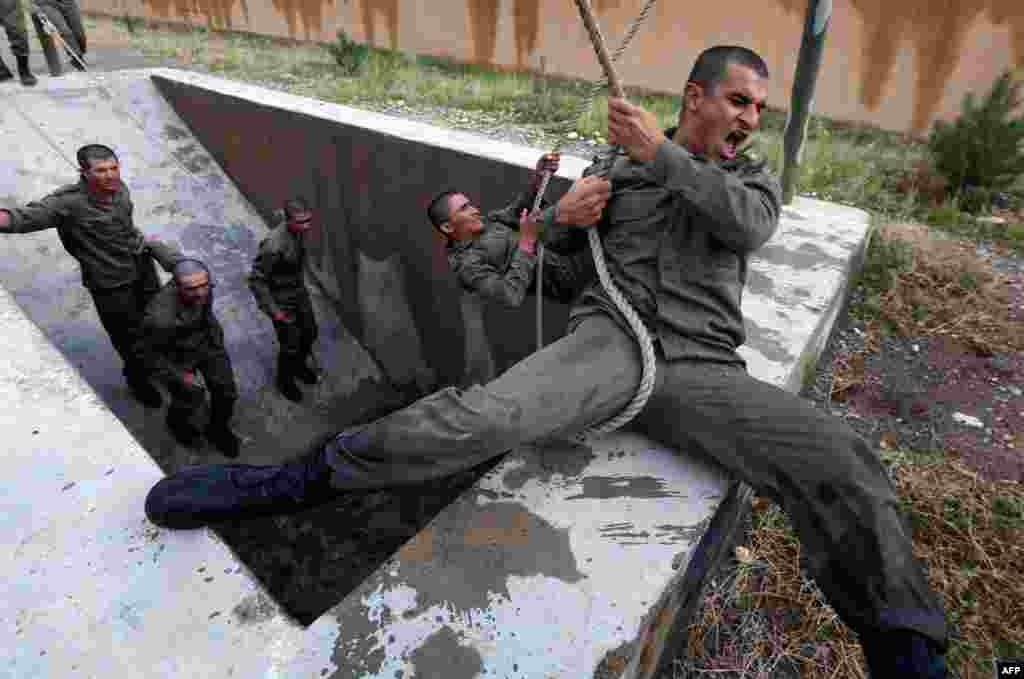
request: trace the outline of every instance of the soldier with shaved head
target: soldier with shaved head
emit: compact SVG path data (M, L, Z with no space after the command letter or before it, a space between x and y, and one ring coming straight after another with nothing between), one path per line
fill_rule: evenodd
M167 386L172 398L166 420L169 429L179 443L188 447L195 447L200 441L200 430L194 424L195 413L205 401L205 391L210 392L210 414L205 436L227 457L238 457L240 441L229 425L238 396L238 392L230 359L225 348L223 329L212 310L212 290L214 285L207 267L199 260L185 259L174 267L172 280L165 285L149 304L142 324L139 351L146 356L151 371ZM201 373L206 386L204 390L196 381L196 372Z

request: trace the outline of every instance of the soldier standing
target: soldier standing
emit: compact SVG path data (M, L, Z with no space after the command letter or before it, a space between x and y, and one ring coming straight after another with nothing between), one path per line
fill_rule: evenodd
M310 298L304 282L304 268L305 254L303 238L315 225L313 211L303 197L295 197L285 202L282 220L260 244L249 279L249 285L261 310L272 319L280 345L276 384L281 393L292 402L301 402L302 394L295 382L296 378L308 384L316 384L318 376L306 363L319 331Z
M83 59L87 48L87 40L78 5L76 0L31 0L33 4L32 19L52 77L60 76L63 72L62 60L53 38L46 30L39 16L41 12L54 26L67 46ZM73 67L81 71L85 68L74 58L69 61Z
M32 73L29 66L29 58L30 50L24 15L19 0L0 0L0 23L6 31L12 52L14 54L21 83L26 86L33 86L37 84L37 79ZM12 79L13 74L0 57L0 82Z
M201 373L211 396L210 417L205 436L226 456L233 458L239 455L239 439L229 426L238 392L230 360L225 348L223 329L212 310L212 292L213 282L205 265L197 260L186 259L177 263L173 271L173 278L153 298L147 308L139 341L139 352L145 355L151 371L167 385L172 397L166 420L169 429L181 445L193 447L198 443L200 433L191 420L205 399L205 390L195 382L195 372Z
M89 290L101 322L124 363L123 373L134 396L147 407L155 408L161 405L162 397L149 381L143 357L136 353L139 326L147 304L161 286L153 264L154 257L168 273L183 256L174 248L157 240L147 239L133 224L133 206L128 189L121 180L119 162L113 150L98 143L80 147L77 154L81 177L79 183L65 186L22 208L0 209L0 233L26 233L55 228L66 251L80 263L83 285Z

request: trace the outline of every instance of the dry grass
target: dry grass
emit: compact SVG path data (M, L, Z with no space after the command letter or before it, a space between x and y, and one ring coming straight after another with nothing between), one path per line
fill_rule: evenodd
M837 677L864 677L860 648L855 636L837 617L814 582L800 572L800 546L786 517L777 506L762 498L754 497L750 541L736 550L737 567L722 581L713 583L704 603L703 618L691 625L686 661L677 664L675 679L703 676L747 677L804 677L818 679Z
M880 297L881 322L889 322L901 335L947 336L982 353L1024 350L1024 323L1009 321L1007 317L1008 294L1005 277L995 272L975 253L972 245L961 240L937 236L928 226L917 224L888 224L880 228L878 235L886 241L900 240L910 245L911 259L909 268L896 274L894 285Z
M1019 657L1024 655L1024 614L1020 611L1024 597L1024 488L1018 481L986 481L953 456L929 463L912 459L901 450L893 455L892 475L913 528L915 554L927 564L930 586L942 595L954 634L947 662L964 679L988 679L991 675L991 657Z
M931 587L941 595L952 630L952 644L946 660L949 670L962 679L986 679L991 676L991 657L1011 657L1024 654L1024 619L1019 610L1024 596L1024 490L1017 482L984 480L951 455L927 458L904 450L882 452L913 528L915 554L926 564ZM786 516L771 502L755 497L750 542L737 549L737 567L722 581L713 583L706 598L702 618L691 625L686 661L676 663L675 679L703 676L732 677L800 677L808 679L862 679L867 675L859 642L826 602L818 587L800 571L800 545Z
M874 236L862 277L867 299L849 312L865 321L865 350L837 357L833 365L832 399L840 400L850 388L862 384L866 354L878 351L880 334L887 332L918 336L946 336L983 354L1024 350L1024 322L1007 319L1008 291L1005 277L991 269L975 252L969 242L944 235L925 225L913 223L891 223L880 226Z
M912 527L915 554L926 564L930 585L941 595L952 630L947 666L960 679L991 677L991 657L1024 657L1024 488L1019 482L983 480L958 459L956 451L916 451L882 447L881 451ZM804 677L810 679L853 679L867 676L858 639L837 617L820 592L800 569L800 545L788 520L776 505L755 497L750 541L737 549L736 564L722 580L712 583L704 602L703 618L691 624L687 660L677 662L674 679L704 676L727 677ZM980 351L1024 351L1024 326L1008 319L1005 280L990 270L967 243L937 234L925 225L896 223L880 226L873 239L861 281L867 298L860 308L850 310L865 319L865 350L834 361L832 397L837 399L863 379L865 356L877 350L882 332L952 337Z

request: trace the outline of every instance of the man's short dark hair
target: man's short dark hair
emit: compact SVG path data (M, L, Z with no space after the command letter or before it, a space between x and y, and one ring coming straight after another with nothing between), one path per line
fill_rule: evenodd
M307 200L302 196L295 196L287 200L286 200L283 207L284 213L287 218L292 218L296 215L311 211L311 208Z
M76 155L79 166L82 171L87 171L91 169L93 161L102 161L112 159L117 160L117 156L111 148L101 144L89 144L79 148Z
M210 276L212 282L212 276L207 266L201 261L194 259L182 259L175 263L173 270L173 278L177 283L182 277L205 272Z
M446 189L435 196L430 202L427 209L428 217L435 229L444 236L449 237L442 231L439 227L450 219L449 202L449 198L457 193L454 189Z
M698 84L709 93L713 92L719 83L726 78L729 63L749 68L762 78L769 79L769 73L766 63L757 53L745 47L730 45L720 45L705 50L698 56L687 81Z

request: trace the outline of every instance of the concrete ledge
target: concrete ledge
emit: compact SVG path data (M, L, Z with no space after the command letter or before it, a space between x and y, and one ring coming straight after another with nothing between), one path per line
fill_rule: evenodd
M263 676L278 671L284 676L315 676L330 663L330 646L321 642L335 632L327 619L304 630L290 621L214 534L205 530L171 534L151 526L141 514L142 497L162 475L156 464L4 290L0 288L0 428L7 442L0 460L0 512L3 516L0 594L4 643L0 652L0 677L27 679L80 676L161 677Z
M666 668L685 636L707 574L728 554L749 501L749 489L679 451L671 451L636 433L619 431L590 448L566 444L518 449L442 513L392 560L330 612L341 624L335 659L343 677L441 676L464 679L476 676L650 678ZM748 324L748 343L741 351L753 376L794 392L799 391L805 364L813 366L844 303L847 279L860 264L868 219L863 211L799 198L785 212L778 234L753 262L743 305Z
M516 450L436 518L379 570L307 628L293 624L213 532L161 532L142 518L142 500L161 472L136 441L4 291L0 288L0 398L0 424L9 441L0 495L4 516L3 620L11 643L0 654L0 676L29 677L116 675L146 677L217 676L446 677L652 677L683 633L707 571L724 555L744 506L742 490L719 472L627 430L588 447L556 443ZM752 375L792 391L799 389L803 365L816 358L842 305L846 281L861 257L868 215L857 210L799 198L786 212L779 233L753 262L743 307L748 323L748 345L742 349ZM303 113L302 125L341 123L356 131L363 125L389 138L465 156L467 168L488 167L499 176L520 177L536 158L537 151L193 74L153 71L166 81L217 91L237 103ZM205 129L173 142L174 163L163 147L133 149L140 160L177 166L200 151L197 140L215 131ZM138 85L137 72L125 103L144 113L155 110L156 88ZM53 83L71 101L88 81L73 73ZM562 190L587 163L566 157ZM245 182L223 166L243 192Z

